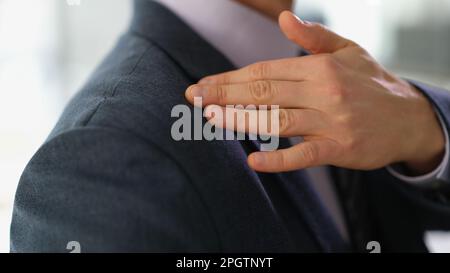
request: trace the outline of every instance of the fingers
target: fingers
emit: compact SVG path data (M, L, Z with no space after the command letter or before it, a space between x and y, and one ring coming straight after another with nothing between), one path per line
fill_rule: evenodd
M292 171L302 169L324 165L330 164L337 153L337 144L330 140L315 140L313 141L305 142L287 149L270 152L259 152L251 154L248 159L248 163L252 169L261 172L271 173Z
M279 16L279 23L282 30L289 39L313 54L328 53L333 53L347 47L355 46L355 43L336 34L322 25L313 23L305 22L300 19L291 12L285 11Z
M313 108L319 104L322 99L318 97L318 90L313 90L317 87L310 82L269 81L265 80L252 82L236 84L212 85L194 85L189 88L186 93L186 97L189 102L193 103L195 97L201 97L204 105L209 105L214 104L223 106L232 105L253 105L258 106L265 105L269 106L276 105L282 108Z
M323 113L313 110L301 110L297 109L289 110L282 109L266 110L226 108L215 105L210 105L205 110L206 115L210 123L218 127L233 131L257 135L278 136L282 137L305 136L309 136L319 134L326 130L328 126L327 120Z
M199 84L215 84L238 83L242 83L261 80L296 81L307 80L311 74L311 68L313 65L312 55L300 58L290 58L256 63L234 71L223 73L206 77L199 81Z

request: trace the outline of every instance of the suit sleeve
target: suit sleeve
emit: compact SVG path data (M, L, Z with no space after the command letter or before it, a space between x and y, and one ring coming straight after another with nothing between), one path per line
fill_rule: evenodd
M435 108L436 113L439 118L442 128L446 137L446 152L445 157L435 173L431 175L431 179L424 179L422 182L432 187L437 188L441 186L446 188L450 187L450 159L449 161L450 153L449 139L450 131L450 91L420 83L416 82L410 82L414 85L428 98Z
M441 127L444 133L445 137L445 153L443 158L441 162L436 169L429 173L421 176L407 176L407 171L403 170L403 165L396 165L388 166L387 169L392 175L401 180L407 183L418 186L425 187L429 187L434 185L435 183L437 187L444 180L447 175L449 171L450 165L450 139L446 124L436 108L435 110L437 115L439 119Z
M67 247L69 242L78 242L82 252L189 252L217 251L217 237L204 205L189 180L188 176L179 165L160 149L150 143L128 133L110 129L82 128L61 134L48 141L37 153L30 162L22 175L16 195L11 230L11 252L71 252Z
M368 195L366 202L370 208L367 217L372 220L367 221L376 235L374 235L381 243L384 252L425 252L430 250L426 237L430 232L450 231L450 179L448 162L444 161L445 166L441 166L441 170L429 183L425 188L415 186L414 183L406 183L401 179L392 175L385 169L377 171L364 173L361 179L365 184ZM448 134L450 126L450 92L418 83L414 83L428 98L434 105L441 118L444 129Z

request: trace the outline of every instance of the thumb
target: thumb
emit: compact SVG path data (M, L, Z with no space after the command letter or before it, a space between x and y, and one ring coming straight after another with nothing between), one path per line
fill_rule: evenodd
M284 11L279 18L279 24L282 30L287 37L289 39L313 54L328 53L333 53L347 47L355 46L355 43L340 36L322 25L303 21L291 12L289 11Z

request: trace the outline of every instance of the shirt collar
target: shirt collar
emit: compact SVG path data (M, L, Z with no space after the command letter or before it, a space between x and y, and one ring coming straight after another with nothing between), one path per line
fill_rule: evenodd
M276 23L262 15L246 7L231 0L159 0L153 0L163 4L183 20L203 38L221 52L237 67L242 67L260 61L292 57L298 55L298 47L292 43L284 36Z

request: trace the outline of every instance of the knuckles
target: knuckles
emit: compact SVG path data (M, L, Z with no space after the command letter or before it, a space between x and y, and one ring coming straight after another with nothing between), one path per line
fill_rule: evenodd
M349 95L347 90L346 89L343 84L342 84L338 81L333 81L329 83L325 89L325 93L330 106L341 106L346 104L348 100Z
M223 105L227 103L227 90L226 86L222 85L217 85L219 86L215 87L215 95L217 102L219 105Z
M294 119L293 114L291 111L283 109L280 109L279 112L279 133L282 135L286 134L290 127L294 125Z
M345 84L343 73L343 67L339 63L337 59L333 55L329 54L324 54L318 58L318 64L319 70L323 76L325 80L325 86L324 91L328 101L330 105L341 105L346 103L350 95L348 89Z
M300 154L301 158L303 158L306 163L307 166L313 166L318 161L319 157L319 146L314 144L314 142L310 142L308 145L304 145L303 147L304 148L300 150Z
M252 81L260 80L269 78L270 76L271 67L269 63L265 62L261 62L249 66L248 69L251 82Z
M346 151L352 152L357 151L360 146L361 148L362 140L359 136L361 121L359 117L351 113L350 113L339 116L336 120L335 128L339 135L338 139L341 139L341 144L345 147Z
M258 81L252 82L248 84L249 91L253 99L256 103L266 103L270 102L272 98L276 95L277 91L274 84L273 84L269 81L260 81L262 80Z

